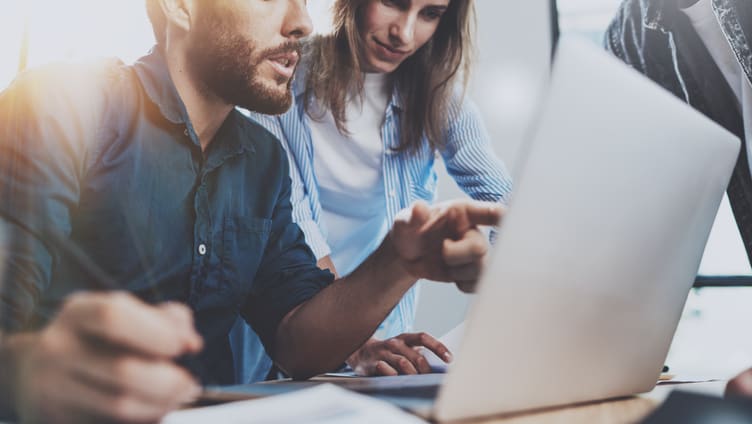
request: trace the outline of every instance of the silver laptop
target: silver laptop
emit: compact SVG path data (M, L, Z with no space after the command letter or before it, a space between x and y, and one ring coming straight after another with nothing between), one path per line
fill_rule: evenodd
M516 188L490 261L467 317L464 337L448 374L350 379L342 383L345 387L385 399L424 416L444 421L522 411L624 396L651 390L658 379L689 290L693 283L710 229L739 152L740 140L653 83L585 41L563 38L559 44L548 92L517 177ZM308 382L240 389L248 395L271 394L312 384Z
M549 92L520 170L514 194L490 262L468 316L464 337L457 358L441 385L430 415L441 421L541 408L629 395L652 390L659 376L689 290L693 283L710 230L739 152L738 139L658 86L583 40L564 38L559 42Z

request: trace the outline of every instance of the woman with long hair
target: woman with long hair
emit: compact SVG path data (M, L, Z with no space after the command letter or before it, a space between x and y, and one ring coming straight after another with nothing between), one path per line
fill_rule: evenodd
M474 22L473 0L336 0L334 6L334 33L313 38L304 45L302 61L292 88L294 100L291 110L278 117L250 114L279 138L286 147L291 163L293 213L322 267L345 276L357 267L382 241L398 212L419 200L431 202L436 194L435 160L440 154L450 175L465 192L476 200L504 202L512 189L506 170L493 152L489 136L474 105L464 95L472 65ZM418 351L421 346L437 352L446 350L428 334L411 334L418 290L412 288L370 339L346 361L359 375L385 375L428 372L430 368ZM248 355L236 355L248 365ZM235 340L236 352L243 347Z

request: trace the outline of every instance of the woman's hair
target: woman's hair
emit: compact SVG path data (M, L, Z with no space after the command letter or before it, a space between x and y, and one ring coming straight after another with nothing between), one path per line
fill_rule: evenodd
M400 121L400 141L399 150L415 152L420 148L422 137L426 136L432 148L442 148L444 143L444 134L457 78L461 78L463 93L469 79L473 53L472 40L475 30L475 20L473 0L451 0L432 38L390 74L390 79L400 94L403 110ZM354 92L362 99L363 89L362 51L364 43L360 36L359 27L364 7L369 0L336 0L334 7L334 33L330 35L316 38L307 47L305 54L310 56L310 65L306 79L305 99L317 98L320 105L331 111L338 130L344 134L349 134L346 125L346 105ZM314 116L310 101L305 102L306 113L312 118L319 120L324 116Z

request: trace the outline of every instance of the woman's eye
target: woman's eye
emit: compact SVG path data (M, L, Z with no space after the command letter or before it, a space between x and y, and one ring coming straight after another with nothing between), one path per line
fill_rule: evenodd
M423 12L423 16L429 20L436 20L441 18L443 14L443 12L436 10L427 10Z

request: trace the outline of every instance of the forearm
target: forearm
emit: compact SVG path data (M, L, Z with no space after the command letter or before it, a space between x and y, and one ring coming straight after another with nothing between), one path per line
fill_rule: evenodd
M284 370L295 378L305 378L337 368L372 335L378 326L417 279L404 268L388 237L380 247L350 275L337 281L314 297L288 314L278 328L275 359Z

